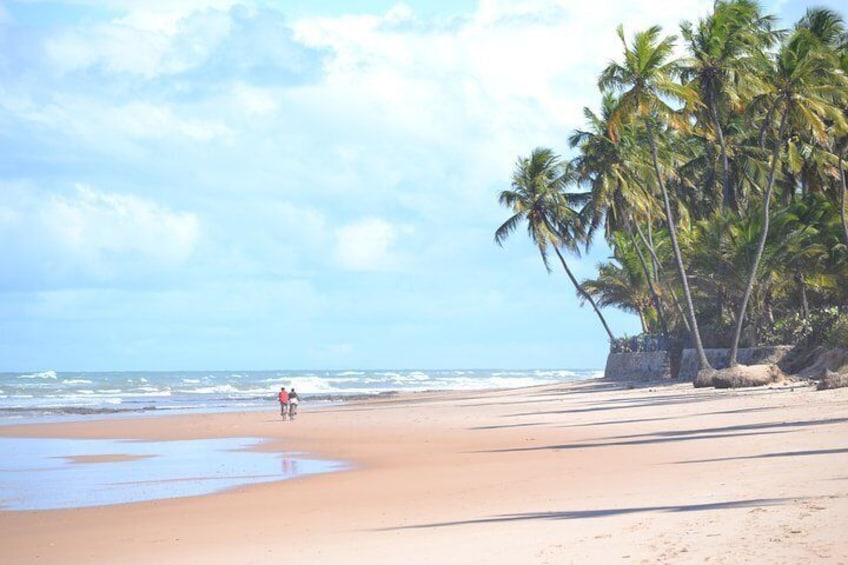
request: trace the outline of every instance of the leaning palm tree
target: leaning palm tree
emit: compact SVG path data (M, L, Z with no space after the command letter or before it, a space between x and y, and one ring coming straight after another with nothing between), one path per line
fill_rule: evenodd
M613 248L614 256L608 261L598 265L598 274L596 278L583 280L582 285L590 295L596 297L600 306L614 306L626 312L634 313L638 315L643 333L656 333L658 329L658 312L654 307L655 303L648 285L646 275L635 253L636 242L632 242L619 233L615 238L615 244Z
M764 106L765 116L761 129L761 142L764 146L770 131L772 136L768 178L764 190L762 208L763 219L761 233L737 316L729 360L729 367L737 365L738 344L759 265L768 236L771 200L781 151L786 143L789 131L822 145L828 144L829 128L835 123L841 131L845 131L845 118L842 110L848 85L844 74L833 65L833 59L820 49L820 42L808 28L800 27L784 42L770 65L764 68L764 82L771 87L756 100L754 106Z
M573 172L550 148L535 148L529 158L523 156L517 160L512 179L512 189L502 191L498 202L512 210L513 214L495 231L495 242L501 246L508 236L526 221L528 235L537 247L547 271L551 272L547 250L553 249L567 275L576 289L592 306L611 341L615 338L595 301L582 287L574 276L560 250L562 248L574 253L579 253L579 246L585 239L580 213L575 207L584 204L588 199L588 194L567 192L566 187L573 179Z
M690 328L697 355L699 370L712 370L702 344L690 289L677 238L675 221L667 188L665 176L660 165L656 138L658 129L683 124L675 119L675 113L666 100L681 100L694 103L694 92L674 80L681 72L680 60L672 58L675 36L660 38L661 27L654 26L635 35L632 45L628 45L624 37L623 27L619 26L618 35L622 43L624 59L623 63L613 62L604 69L599 80L599 86L602 91L620 91L619 105L611 122L611 129L616 130L616 124L632 120L642 120L645 126L650 149L654 173L662 194L664 212L677 269L686 304Z
M611 93L605 93L602 100L601 114L597 115L588 108L583 109L587 122L587 129L574 131L569 137L569 146L580 149L580 154L571 161L580 182L590 186L591 198L587 211L588 235L590 241L597 226L604 221L607 241L613 242L616 234L623 231L633 242L634 248L646 278L662 334L667 336L668 330L662 304L655 284L657 272L649 269L647 262L636 240L636 234L642 237L643 243L650 247L639 226L638 212L653 207L656 201L640 189L625 152L623 148L625 144L616 142L610 134L609 120L615 111L618 101ZM649 251L655 256L653 248Z

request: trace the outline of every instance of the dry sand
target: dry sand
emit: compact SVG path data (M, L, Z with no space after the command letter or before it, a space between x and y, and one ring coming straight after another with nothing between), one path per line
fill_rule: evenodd
M266 449L303 452L353 463L353 470L247 487L215 495L103 507L31 512L0 512L0 563L325 563L366 564L717 563L848 563L848 389L817 391L805 386L716 391L683 384L631 389L601 380L582 383L493 392L420 394L363 402L301 414L296 422L281 422L273 405L264 413L176 416L52 425L0 427L3 436L165 439L254 436L274 439Z

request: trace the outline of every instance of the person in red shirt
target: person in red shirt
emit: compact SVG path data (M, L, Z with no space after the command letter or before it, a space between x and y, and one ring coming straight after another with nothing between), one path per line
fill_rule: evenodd
M285 387L282 387L278 395L278 398L280 405L282 419L285 420L288 414L289 404L289 396L286 391Z

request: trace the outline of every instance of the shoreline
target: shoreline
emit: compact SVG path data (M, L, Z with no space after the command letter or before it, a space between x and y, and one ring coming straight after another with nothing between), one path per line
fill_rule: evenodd
M464 563L701 562L848 563L848 545L841 526L848 521L848 389L816 391L801 383L771 388L725 390L693 389L691 383L654 384L639 388L600 379L511 390L406 393L303 412L295 422L281 422L276 411L175 415L145 415L137 418L0 426L0 436L124 439L156 441L243 437L267 438L260 451L297 453L351 464L348 470L241 487L210 495L64 510L0 512L0 536L5 561L12 563L147 563L152 562L269 563L290 557L309 563L350 562L352 550L360 563Z

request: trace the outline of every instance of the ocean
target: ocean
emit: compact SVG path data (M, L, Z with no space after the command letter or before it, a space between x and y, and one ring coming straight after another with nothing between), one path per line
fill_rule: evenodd
M492 389L514 388L575 381L601 377L604 371L597 369L574 369L536 370L440 370L298 371L294 370L248 371L192 371L70 372L47 371L30 373L0 372L0 424L148 413L207 412L265 409L274 403L280 387L295 388L303 400L303 409L359 397L385 395L402 392Z

